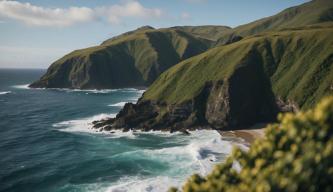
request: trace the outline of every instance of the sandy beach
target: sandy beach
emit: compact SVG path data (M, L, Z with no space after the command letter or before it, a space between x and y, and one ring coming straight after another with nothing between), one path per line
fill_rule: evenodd
M222 137L227 136L234 136L242 138L244 140L244 144L248 146L252 144L257 138L263 138L265 134L264 133L266 124L259 124L254 126L249 129L243 129L232 131L219 131Z

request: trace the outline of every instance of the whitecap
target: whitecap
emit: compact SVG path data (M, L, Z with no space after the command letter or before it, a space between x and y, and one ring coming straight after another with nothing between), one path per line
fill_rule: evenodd
M16 85L12 86L13 88L20 89L30 89L29 85L31 84L24 84L22 85Z
M129 102L118 102L120 103L111 104L107 106L116 107L122 107L127 103Z
M190 135L186 136L183 136L182 133L172 133L158 131L144 132L134 132L138 135L143 134L153 134L159 136L163 136L172 137L177 136L181 143L189 143L184 146L168 147L160 149L146 149L134 151L126 152L119 155L124 156L134 156L143 157L145 156L157 161L162 161L166 163L171 162L175 163L180 162L180 165L173 165L183 167L185 172L190 169L194 169L198 173L202 175L206 175L212 168L212 166L221 161L226 156L231 153L233 145L240 145L236 137L234 141L230 139L226 140L222 139L220 134L214 130L198 130L196 131L190 131ZM170 172L174 171L178 172L181 170L170 170ZM179 174L177 173L171 173L173 174Z
M58 91L75 92L84 92L86 94L106 94L114 92L123 92L136 93L141 96L142 94L145 90L138 89L134 88L130 88L114 89L79 89L61 88L50 88L48 89L60 90Z
M170 166L169 170L163 171L163 175L159 175L147 177L138 176L124 177L112 184L107 191L125 191L167 191L171 186L181 187L187 178L192 174L197 173L203 176L207 175L213 168L217 164L224 161L227 156L231 153L233 145L238 145L236 137L233 142L232 139L224 140L217 131L211 130L198 130L196 131L191 131L189 136L180 136L181 133L174 134L176 133L169 134L165 132L158 131L142 133L144 132L138 132L135 134L142 134L167 135L170 137L176 137L169 140L174 141L178 139L186 141L187 144L181 146L167 147L160 149L137 149L139 150L125 152L117 155L125 159L130 158L147 159Z
M145 192L152 191L150 192L159 191L168 191L168 189L172 186L179 186L179 180L178 180L174 178L163 176L159 176L151 178L143 178L138 176L134 176L132 177L126 177L122 178L115 184L107 189L107 192L128 192L132 191L141 192Z
M0 92L0 95L6 95L11 93L11 91L3 91L5 92Z
M72 120L64 121L57 123L53 124L52 126L56 128L60 131L75 133L86 133L99 134L103 134L107 136L109 138L115 138L126 137L132 139L136 138L135 137L135 133L131 130L125 132L121 130L118 130L106 131L93 128L93 126L92 122L94 121L101 120L109 118L113 118L117 115L115 114L108 114L104 113L96 115L89 117L76 119Z
M59 128L60 131L71 132L79 132L96 133L97 131L96 129L92 129L92 122L98 120L115 117L117 115L115 114L109 114L104 113L96 115L89 117L65 121L53 124L53 127Z

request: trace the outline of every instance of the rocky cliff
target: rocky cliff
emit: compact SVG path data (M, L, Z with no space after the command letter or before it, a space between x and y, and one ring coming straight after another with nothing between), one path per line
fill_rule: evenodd
M204 26L199 31L200 26L196 27L184 27L157 29L148 26L144 26L136 30L128 32L105 41L101 45L75 51L54 62L48 69L46 73L37 81L31 84L30 87L63 88L94 89L113 88L136 87L148 86L164 71L181 61L203 52L210 48L216 42L206 38L210 34L214 34L218 28L220 33L230 28L225 27L214 27Z
M116 118L94 122L94 128L110 130L117 129L163 130L172 131L208 127L219 129L237 129L247 127L259 122L269 122L274 120L278 111L293 111L299 108L309 108L320 99L326 95L332 94L330 87L333 81L333 37L333 23L325 24L307 26L301 29L288 29L276 32L264 33L246 38L238 42L212 49L204 53L186 60L164 72L147 90L137 104L126 104Z

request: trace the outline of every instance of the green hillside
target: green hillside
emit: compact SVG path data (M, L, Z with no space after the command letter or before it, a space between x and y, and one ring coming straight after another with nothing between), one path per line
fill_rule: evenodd
M95 123L95 128L104 128L107 124L107 130L118 129L131 129L175 131L208 127L225 130L244 129L256 123L270 122L275 120L278 111L293 111L311 107L326 95L331 95L333 91L333 23L325 23L301 28L287 29L275 32L268 32L246 38L234 43L214 48L199 55L186 60L172 67L163 73L159 77L147 90L137 104L126 104L116 118Z
M270 80L274 94L284 100L290 99L294 101L302 107L308 107L312 105L325 95L331 92L330 87L333 82L333 71L332 67L333 61L333 23L327 23L325 24L311 26L300 29L291 29L274 32L269 32L247 38L235 43L214 48L204 53L184 61L165 72L151 85L144 95L144 100L153 100L164 101L171 104L178 104L191 99L198 95L207 82L212 81L227 80L240 68L249 65L254 68L263 69L263 75ZM247 81L242 82L240 80L238 86L246 86Z
M180 131L199 128L228 129L234 130L247 128L256 123L269 122L274 121L278 112L295 111L311 107L326 95L331 95L333 90L333 40L332 36L333 32L333 2L326 0L317 0L287 9L276 15L266 18L232 29L227 29L221 33L220 45L203 53L185 60L172 67L160 75L147 90L137 104L126 104L116 118L95 123L94 127L110 130L115 129L130 129Z
M104 88L139 87L150 85L163 71L183 60L203 52L210 48L214 43L214 41L199 37L197 33L193 35L185 30L175 28L155 29L147 25L136 30L114 37L103 42L101 45L84 49L74 51L53 63L42 78L29 86L33 87L62 88L62 87L71 88L80 88L84 89L91 88L95 88L99 89ZM193 30L200 27L190 27ZM208 33L210 28L204 29ZM203 31L199 32L204 35Z
M175 29L184 31L189 33L197 37L208 39L215 41L219 39L220 38L229 31L231 30L231 28L226 26L207 25L203 26L199 26L201 27L195 26L180 26L172 27L172 29Z
M281 12L275 15L258 20L244 25L239 26L230 30L221 36L217 43L218 45L230 43L236 37L244 37L268 31L275 31L287 28L298 27L315 24L332 21L333 19L333 1L329 0L314 0L298 6L288 8Z

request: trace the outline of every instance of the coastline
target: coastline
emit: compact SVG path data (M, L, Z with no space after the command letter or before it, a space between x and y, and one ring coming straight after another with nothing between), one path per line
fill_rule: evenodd
M219 133L222 137L229 136L234 136L243 139L245 145L250 146L256 139L263 138L265 134L265 130L266 124L259 124L254 126L249 129L242 129L230 131L218 131Z

